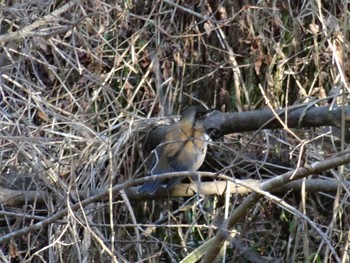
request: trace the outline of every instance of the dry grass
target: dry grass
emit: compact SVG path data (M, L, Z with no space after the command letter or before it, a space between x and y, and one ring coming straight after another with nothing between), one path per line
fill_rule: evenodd
M76 209L69 208L80 202L75 190L109 189L114 185L145 175L142 141L145 135L155 123L163 120L157 116L179 113L182 107L197 101L225 111L265 108L266 97L274 109L326 97L337 85L347 92L349 69L349 20L346 1L260 1L256 3L243 1L180 1L176 4L170 1L79 1L65 2L49 1L6 1L1 3L0 16L0 137L0 168L7 181L15 175L32 178L31 188L46 197L43 204L28 204L18 209L2 206L0 213L0 236L33 226L66 208L67 214L44 227L0 245L0 261L43 262L178 262L215 234L228 212L240 203L243 197L199 197L149 201L129 200L123 192ZM226 252L226 262L246 262L241 252L250 247L255 260L303 262L323 259L327 262L336 260L323 241L328 238L339 258L349 262L349 193L340 187L338 192L313 194L287 193L282 199L299 210L324 232L323 238L301 217L266 197L235 227L239 234ZM303 146L286 131L262 131L251 141L252 133L229 135L211 146L204 170L217 171L231 165L226 174L242 178L267 178L296 168L302 151L306 165L321 160L340 150L331 143L334 136L323 130L310 131L295 131L300 138L310 140ZM318 176L344 178L349 171L344 167ZM346 96L336 96L331 103L345 103ZM259 83L266 94L265 100L259 88ZM325 142L313 139L320 135Z

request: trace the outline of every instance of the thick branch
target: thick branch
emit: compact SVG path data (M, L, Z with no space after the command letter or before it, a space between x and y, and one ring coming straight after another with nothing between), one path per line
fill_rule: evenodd
M197 194L209 196L210 195L225 195L228 191L232 195L239 194L239 195L252 193L253 189L261 189L261 184L269 180L261 180L245 179L241 180L230 178L224 175L217 175L213 173L205 173L206 176L209 176L224 180L222 181L201 182L200 185L196 182L188 184L179 184L176 186L169 192L165 190L160 190L153 194L138 194L137 191L139 186L130 187L125 190L129 199L134 200L143 200L166 199L170 197L189 197ZM25 203L29 203L43 204L47 197L46 197L44 192L32 191L13 190L0 187L0 203L4 205L14 207L21 206ZM330 178L328 179L308 179L305 183L305 190L308 192L333 192L337 190L339 186L339 182ZM273 189L272 193L284 193L292 190L295 191L300 191L302 186L302 180L296 180L296 181L288 183L279 188ZM106 191L106 189L95 189L94 191L78 190L79 199L83 200L93 195L97 195ZM350 182L348 181L343 182L344 187L350 188ZM175 175L183 176L183 172Z
M99 193L91 197L85 199L80 202L73 204L68 208L62 209L48 218L29 227L24 228L15 232L7 234L1 237L0 238L0 243L4 242L19 236L28 234L33 231L37 231L48 225L53 223L65 216L70 210L74 211L82 208L92 203L101 201L109 195L110 191L115 195L120 191L128 188L134 185L138 185L146 181L152 180L152 177L140 178L142 179L131 180L115 186L111 189L106 189ZM285 174L266 181L266 182L261 183L260 188L265 191L271 191L280 187L288 183L312 174L317 174L321 172L350 162L350 154L346 154L340 157L336 157L320 162L318 162L307 168L301 168L294 174L291 172ZM232 212L228 220L226 220L226 227L220 229L215 239L214 245L210 249L206 255L206 262L213 262L208 260L215 258L218 254L223 243L227 238L229 232L237 221L252 207L253 207L260 197L254 192L244 200L242 204ZM168 175L159 175L158 179L164 179L171 176ZM192 173L184 173L181 175L189 175ZM198 176L197 172L192 174Z
M224 113L217 111L212 112L205 120L205 126L207 130L215 130L216 132L213 136L218 137L232 133L257 130L262 129L274 129L281 128L282 124L276 119L273 111L265 109L267 110L251 111L236 113ZM332 110L328 107L317 107L306 105L298 105L276 111L280 118L287 123L288 128L304 128L309 127L332 126L340 127L342 112L342 108L337 108ZM347 125L350 125L350 106L345 107L345 120Z
M261 184L269 180L258 180L248 179L240 180L229 178L223 175L217 176L217 178L225 180L226 181L207 182L203 182L199 184L195 182L190 184L179 184L176 186L169 192L162 190L156 192L152 195L148 194L138 194L137 191L138 187L131 187L126 190L129 199L141 200L168 199L169 197L190 197L197 194L208 196L211 195L225 195L228 191L232 195L237 195L248 194L255 191L251 189L261 189ZM327 179L308 179L305 183L305 191L310 192L335 192L339 186L339 182L331 178ZM272 190L273 193L285 193L289 191L300 191L302 187L302 180L295 180L297 181L290 182L278 188ZM344 187L350 187L350 181L344 181ZM227 181L231 179L232 181Z

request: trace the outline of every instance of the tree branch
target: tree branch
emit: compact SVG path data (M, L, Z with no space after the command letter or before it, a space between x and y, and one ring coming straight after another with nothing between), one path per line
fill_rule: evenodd
M267 110L251 111L236 113L224 113L217 111L213 111L205 120L205 126L207 130L214 130L215 132L214 137L219 137L227 134L239 132L259 130L260 129L275 129L282 128L281 123L276 119L272 110L265 109ZM342 115L342 109L341 107L333 109L327 106L321 107L315 107L314 105L304 104L290 107L284 109L276 110L277 114L284 120L285 120L289 128L304 128L309 127L332 126L340 127ZM344 107L346 125L350 126L350 106Z
M188 184L179 184L169 191L163 189L159 190L152 195L150 194L138 194L137 191L139 186L134 186L124 189L129 199L134 200L142 200L165 199L172 197L190 197L198 194L207 196L214 195L225 195L229 190L231 195L237 195L248 194L254 191L251 189L261 189L261 184L269 180L261 180L245 179L241 180L228 177L224 175L217 175L214 173L204 173L188 174L187 175L197 176L200 174L217 178L223 181L200 182L202 183L195 182ZM29 204L34 203L42 205L47 198L46 193L42 192L26 190L14 190L0 187L0 203L7 206L14 207L19 207L26 203ZM340 183L333 179L329 178L327 179L308 179L305 183L305 190L308 192L335 192ZM285 193L292 190L295 191L300 191L302 186L302 180L296 180L296 181L288 183L272 191L274 193ZM99 188L92 191L82 190L76 191L79 196L79 199L85 199L102 193L106 191L106 189ZM163 175L180 176L184 176L183 173L171 173ZM344 186L350 188L350 182L348 181L343 182Z

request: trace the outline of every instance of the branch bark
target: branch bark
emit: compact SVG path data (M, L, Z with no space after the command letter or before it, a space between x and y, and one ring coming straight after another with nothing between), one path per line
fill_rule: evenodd
M169 192L165 190L160 190L153 194L138 194L137 191L139 186L130 187L124 190L130 200L143 200L166 199L170 197L190 197L197 194L209 196L210 195L225 195L229 190L231 195L240 195L252 193L253 189L261 189L261 185L268 180L260 180L246 179L240 180L231 178L224 175L217 175L213 173L207 174L224 181L216 181L185 184L179 184L176 186ZM0 203L7 206L14 207L19 207L26 203L29 204L34 203L39 204L43 204L47 198L46 193L42 192L26 190L16 190L0 187ZM327 178L329 179L308 179L305 183L305 190L308 192L335 192L339 186L339 182L333 179ZM274 193L285 193L292 190L295 191L300 191L302 186L302 180L295 180L297 181L290 182L272 191ZM103 188L92 191L80 190L76 192L81 200L100 194L107 190ZM350 188L350 182L347 181L343 182L344 187ZM175 175L183 176L183 173Z
M214 137L220 137L226 134L263 129L275 129L282 128L282 124L276 119L272 110L265 109L267 110L251 111L236 113L223 113L218 111L214 111L206 118L205 123L206 130L215 130ZM298 105L282 109L276 111L280 118L285 121L289 128L304 128L309 127L332 126L341 127L342 109L341 107L333 109L327 106L321 107L310 106L309 104L304 105ZM350 105L344 108L346 125L350 125Z
M152 177L140 178L142 179L131 180L115 186L111 189L105 189L99 193L69 206L69 208L62 209L48 218L37 223L29 227L24 228L18 231L7 234L0 237L0 243L7 241L20 236L25 235L33 231L37 231L46 226L57 221L67 215L68 211L74 211L83 208L92 203L101 201L111 195L109 194L116 195L121 190L129 188L134 185L138 185L146 181L152 180ZM295 173L289 172L266 181L260 184L260 189L264 191L272 191L291 182L302 178L312 174L316 174L339 166L350 162L350 154L348 153L338 157L330 158L330 159L315 163L311 166L298 169ZM214 239L213 246L210 247L205 257L205 262L213 262L217 256L223 244L228 237L230 232L237 221L247 213L248 210L254 206L260 197L255 191L244 200L242 204L233 211L232 210L230 217L224 222L224 227L220 229ZM164 174L166 175L159 175L158 179L164 179L174 175ZM179 176L187 175L191 175L191 173L183 173ZM198 173L192 173L193 176L198 176ZM216 177L214 173L212 177ZM67 201L71 199L68 197Z
M284 126L277 120L273 111L268 109L263 110L240 112L231 112L225 113L218 111L214 111L209 114L205 120L205 129L210 132L211 136L215 139L227 134L265 129L279 129ZM305 128L326 126L341 127L342 112L342 108L340 107L333 109L327 106L317 107L313 104L301 104L282 109L276 110L276 112L281 119L285 121L286 125L290 128ZM146 145L147 149L154 149L161 141L166 131L166 126L157 126L149 135ZM346 127L350 127L350 106L346 106L344 109ZM350 134L347 129L346 140L350 140Z

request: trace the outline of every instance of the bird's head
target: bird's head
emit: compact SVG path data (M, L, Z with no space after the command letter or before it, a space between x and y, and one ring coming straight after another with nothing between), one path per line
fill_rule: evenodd
M187 129L202 130L204 131L204 121L208 113L212 111L212 109L207 109L202 106L188 106L182 113L180 119L180 126L183 128Z

